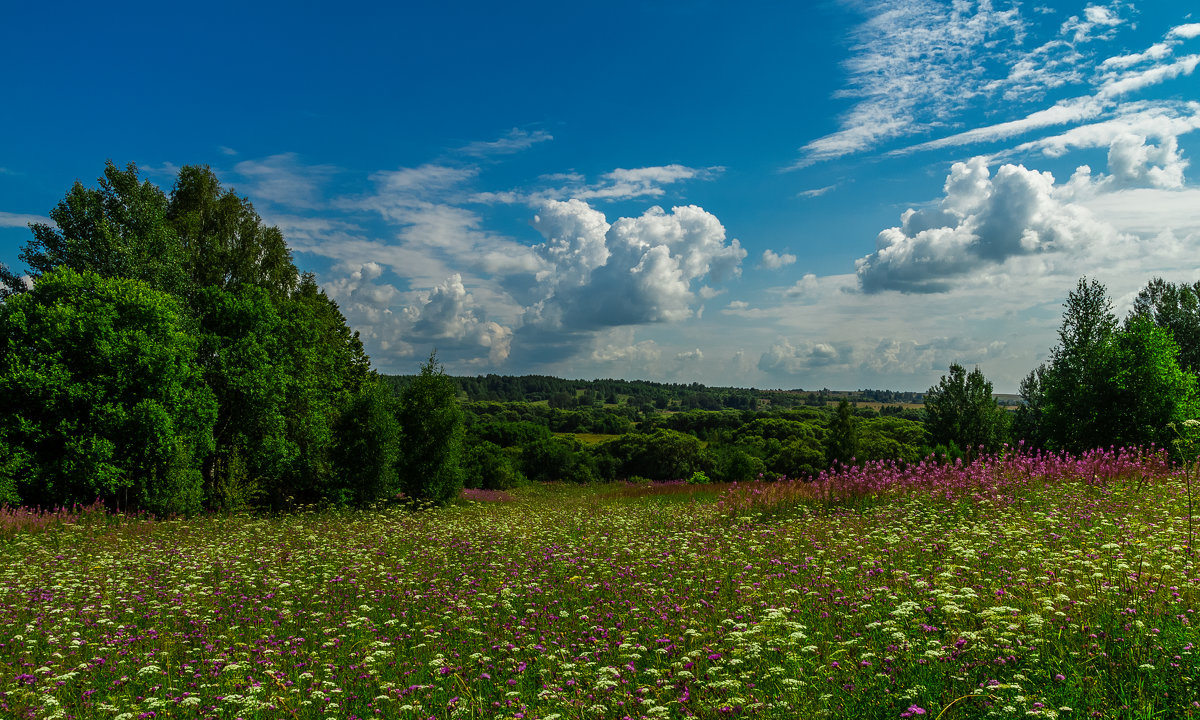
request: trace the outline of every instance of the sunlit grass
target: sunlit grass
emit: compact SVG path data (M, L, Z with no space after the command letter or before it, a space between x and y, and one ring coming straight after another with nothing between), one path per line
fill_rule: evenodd
M622 437L618 434L584 433L577 433L563 432L561 433L553 433L557 436L562 437L572 438L585 445L593 445L613 440Z
M1182 482L1154 459L1138 459L1147 472L1093 458L1030 477L1017 459L941 476L924 466L924 480L899 474L865 498L812 493L820 486L521 488L505 498L479 497L442 510L414 513L399 508L267 518L240 516L152 522L142 519L62 520L3 536L0 596L0 717L149 718L400 718L917 717L1183 717L1198 714L1194 618L1200 576L1188 555Z

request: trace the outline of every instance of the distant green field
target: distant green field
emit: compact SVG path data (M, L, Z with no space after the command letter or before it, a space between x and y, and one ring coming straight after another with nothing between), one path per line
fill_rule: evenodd
M557 436L562 437L570 437L575 439L584 444L596 444L621 437L620 435L616 434L580 433L553 433Z

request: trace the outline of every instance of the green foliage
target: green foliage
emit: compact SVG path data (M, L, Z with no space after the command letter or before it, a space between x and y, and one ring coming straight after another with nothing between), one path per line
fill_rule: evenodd
M432 501L440 505L457 496L463 485L462 464L463 416L458 404L456 388L437 361L436 356L431 354L420 373L405 389L400 398L398 418L404 438L397 467L401 488L407 497Z
M1135 316L1121 333L1116 334L1112 354L1113 366L1110 371L1113 403L1109 411L1112 415L1110 442L1119 446L1149 445L1153 443L1161 447L1170 447L1175 435L1169 427L1196 416L1196 376L1178 366L1179 349L1168 330L1157 326L1148 318Z
M141 180L136 166L131 163L122 171L109 161L97 188L87 188L77 181L67 195L49 214L55 225L31 224L33 237L19 257L28 265L34 280L60 266L66 266L78 271L89 271L104 277L142 280L155 289L176 293L183 289L184 279L181 263L181 247L175 232L167 221L168 200L164 193L147 180Z
M1200 372L1200 282L1190 285L1169 283L1160 278L1153 278L1134 300L1134 304L1126 324L1127 329L1136 318L1147 318L1156 325L1169 331L1179 347L1179 365L1185 370L1193 373Z
M483 441L493 442L501 447L508 447L526 444L551 438L552 434L547 426L527 421L513 422L500 421L477 424L472 426L469 431L473 437Z
M0 302L3 302L5 299L26 289L25 284L22 278L2 263L0 263Z
M853 463L859 451L858 444L858 433L851 406L848 401L842 399L839 403L834 418L830 423L825 444L825 453L828 462L845 465Z
M717 481L724 482L742 482L754 480L766 472L766 466L761 458L747 451L744 447L737 445L725 445L710 449L708 453L712 467L712 474Z
M520 452L520 469L529 480L537 482L567 482L579 484L594 482L598 479L591 457L584 453L582 445L574 439L553 436L524 445Z
M1029 377L1022 387L1022 396L1029 395L1028 406L1017 423L1023 432L1040 432L1051 447L1077 451L1110 445L1143 445L1153 443L1168 447L1173 437L1168 425L1184 421L1196 411L1196 377L1179 366L1179 350L1168 329L1157 326L1149 313L1135 311L1123 329L1119 329L1103 284L1082 279L1068 297L1058 346L1053 349L1050 364Z
M198 460L211 450L216 405L196 362L196 341L188 332L176 300L138 280L107 278L65 267L42 274L32 290L8 299L0 308L0 441L7 450L2 466L7 472L20 471L0 484L29 504L91 503L97 496L124 506L132 504L156 513L191 513L200 509L201 483Z
M318 288L311 274L304 274L295 293L280 307L282 357L280 361L289 374L283 401L288 440L296 449L291 465L283 474L272 478L268 491L270 503L277 508L287 506L291 501L314 502L323 498L335 474L332 454L336 440L334 429L340 415L369 379L369 364L357 334L350 331L336 304ZM461 427L461 412L456 416Z
M938 384L928 389L924 399L926 425L931 441L937 444L953 443L972 452L996 452L1008 438L1009 415L998 404L992 393L993 387L977 367L969 373L959 363L951 363L949 376L943 376Z
M292 380L283 333L283 321L274 305L263 290L250 286L229 291L216 287L205 287L198 292L193 303L199 327L199 358L205 381L217 400L218 414L214 428L215 452L205 460L207 482L216 507L239 509L254 495L247 486L253 479L280 477L292 467L298 451L294 443L289 440L285 393Z
M219 454L213 454L207 467L207 508L233 514L250 509L261 502L263 491L258 476L251 476L239 449L235 446Z
M827 467L825 448L827 432L818 422L771 417L755 419L738 427L731 436L738 448L760 459L759 466L755 474L767 471L776 476L800 477L811 476Z
M466 453L463 464L465 478L464 482L467 487L494 490L507 490L524 484L527 480L517 467L513 455L493 442L483 441L471 447Z
M858 459L866 461L893 459L909 463L917 463L928 454L928 444L926 428L922 423L900 417L887 416L878 418L861 420L858 425L859 441Z
M823 441L814 433L806 433L789 440L767 459L767 467L777 474L795 478L811 477L827 467Z
M1043 447L1048 444L1049 434L1045 410L1045 394L1043 389L1048 366L1041 364L1027 375L1022 381L1019 388L1021 400L1013 419L1012 430L1014 438L1021 440L1031 447Z
M688 484L710 484L711 482L710 478L703 471L695 471L688 480Z
M1069 293L1059 334L1059 343L1051 352L1050 366L1042 382L1045 405L1043 412L1048 435L1053 447L1081 451L1110 444L1115 417L1109 412L1114 401L1110 372L1113 367L1113 338L1118 324L1104 285L1081 277L1074 292Z
M114 487L143 489L120 501L151 509L196 509L196 477L202 477L203 501L213 508L236 509L259 503L282 509L298 502L363 502L386 477L339 451L342 442L384 443L377 410L367 398L369 363L357 335L351 332L336 304L318 287L312 275L299 276L279 229L265 226L248 201L222 188L208 167L183 167L169 198L130 165L122 171L110 162L95 189L77 183L50 214L56 225L32 225L33 238L21 252L37 287L60 267L107 280L129 279L170 294L153 301L170 304L174 331L193 338L185 365L200 373L199 390L216 402L210 438L201 444L172 423L173 407L148 404L121 411L156 429L153 443L134 433L88 433L64 423L57 429L79 467L76 475L111 495ZM169 382L171 376L130 355L47 381L61 385L63 395L87 395L91 385ZM113 325L123 333L141 322L115 294L101 294L76 307L75 328L92 332ZM66 495L40 471L44 458L31 456L23 440L0 453L0 472L41 485L46 498ZM148 453L157 459L116 473L113 459ZM0 275L6 298L20 281L5 269ZM101 337L95 354L102 359L111 348ZM351 439L352 428L368 433L365 438ZM46 338L63 334L63 328L51 328ZM108 412L100 401L90 413Z
M604 450L615 458L617 477L630 477L636 475L662 481L687 479L694 473L703 469L710 463L698 438L672 430L660 429L649 434L631 433L603 445Z
M382 499L395 496L400 490L396 466L400 451L401 429L396 417L395 401L389 387L375 379L363 384L335 425L334 470L326 496L337 504L348 504L361 507Z
M224 188L208 166L186 166L181 168L170 197L165 217L179 238L182 266L194 287L230 290L250 286L261 288L275 301L286 299L296 287L298 275L282 233L275 227L265 226L249 201Z

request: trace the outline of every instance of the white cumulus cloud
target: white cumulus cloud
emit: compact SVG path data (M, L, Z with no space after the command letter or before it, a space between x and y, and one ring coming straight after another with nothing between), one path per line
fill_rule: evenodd
M860 287L867 293L889 290L912 292L942 292L949 288L952 280L984 265L1002 263L1009 258L1037 253L1074 251L1087 244L1112 243L1118 236L1112 227L1095 219L1085 207L1059 198L1052 174L1005 163L992 175L984 158L978 157L964 163L955 163L946 181L944 197L937 207L904 212L901 225L880 232L874 252L856 262Z
M420 340L446 344L451 347L458 345L473 345L487 349L489 362L494 365L502 363L509 355L513 333L512 329L486 319L483 310L464 286L461 275L454 274L427 293L418 293L414 303L405 309L405 314L412 322L411 333Z
M746 253L737 240L726 241L725 230L716 217L696 206L674 207L669 213L655 206L639 217L621 218L609 224L603 214L579 200L549 201L543 205L533 224L546 240L535 249L547 267L537 277L543 297L527 309L526 322L544 328L568 328L582 329L685 320L696 313L697 294L704 283L719 283L740 273L740 264Z
M761 263L764 268L771 269L779 269L785 266L793 264L798 260L794 254L786 253L779 254L769 249L763 251Z

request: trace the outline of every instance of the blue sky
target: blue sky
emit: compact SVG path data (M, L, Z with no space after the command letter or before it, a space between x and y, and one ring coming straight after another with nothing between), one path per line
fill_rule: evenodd
M980 367L1000 391L1011 391L1053 346L1064 296L1085 273L1106 283L1121 312L1150 277L1200 281L1200 190L1189 162L1200 148L1200 20L1179 3L849 0L817 3L621 2L416 4L218 3L196 6L65 4L9 8L0 37L7 111L0 115L0 261L20 271L19 248L76 179L93 185L106 160L136 164L167 191L179 165L207 164L286 234L300 269L313 271L361 335L378 370L411 373L434 347L452 374L547 374L765 387L926 389L955 361Z

